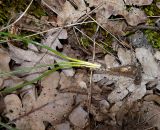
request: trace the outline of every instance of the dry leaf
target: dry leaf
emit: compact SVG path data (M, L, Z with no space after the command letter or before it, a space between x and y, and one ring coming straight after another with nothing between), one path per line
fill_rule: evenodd
M138 6L149 5L154 1L152 0L124 0L126 5L137 5Z
M60 78L58 72L56 72L54 73L42 80L42 87L43 85L42 91L37 99L32 103L34 104L30 104L30 108L32 107L32 111L28 111L29 109L27 109L29 104L27 106L25 105L22 108L22 104L18 96L12 94L5 97L5 101L7 110L7 117L11 120L17 118L25 113L31 112L30 114L26 116L19 119L15 122L18 129L29 130L45 130L45 126L44 126L43 122L46 121L53 124L57 123L63 119L64 117L64 115L66 115L71 111L73 102L73 94L62 94L57 91L58 83ZM22 98L23 104L25 104L29 102L34 100L32 98L28 98L28 100L23 100Z
M156 78L154 77L159 77L160 73L159 69L160 69L153 56L151 52L149 52L151 51L144 48L137 48L136 51L136 56L139 61L141 64L143 68L144 73L148 76L152 77Z
M145 22L147 18L143 11L137 8L132 7L129 12L127 11L123 0L103 0L104 4L100 8L96 14L96 19L98 22L98 23L103 25L103 27L107 26L107 22L109 17L112 15L116 16L117 15L122 15L126 20L129 25L134 26L139 25L137 24ZM96 6L101 4L102 2L103 1L92 0L88 0L90 1L86 1L88 2L90 6ZM118 32L119 27L118 29L115 28L114 30L118 30L117 31ZM120 26L123 26L124 22L123 24ZM105 24L106 22L106 26ZM116 31L114 31L112 31L114 32Z
M76 126L81 127L79 128L84 128L88 123L88 113L80 106L79 106L73 110L69 116L69 118L70 122Z
M78 0L80 1L76 1L78 8L79 9L75 9L69 1L66 1L64 5L63 4L63 8L61 12L60 10L58 13L57 24L60 26L68 24L74 23L82 16L86 14L89 10L89 8L87 8L85 2L82 0Z
M133 7L128 11L130 12L125 12L122 14L126 20L129 25L134 26L138 25L138 24L146 22L147 18L146 14L141 10L139 8L135 8Z
M8 51L5 51L0 48L0 72L9 72L10 71L9 64L9 63L11 59L8 53L6 52ZM0 76L0 88L4 88L2 87L3 83L4 77L1 78Z

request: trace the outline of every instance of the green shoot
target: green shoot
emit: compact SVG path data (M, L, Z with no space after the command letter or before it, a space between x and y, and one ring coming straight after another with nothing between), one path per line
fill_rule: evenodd
M25 42L25 43L29 44L33 44L41 47L46 49L50 51L61 58L62 58L69 61L60 62L55 64L45 65L40 65L33 67L28 67L13 71L14 72L6 72L0 73L0 76L7 76L9 75L18 73L23 72L29 72L35 69L37 69L43 67L55 67L53 66L58 65L58 67L54 68L53 68L50 70L45 71L43 74L36 78L30 81L17 85L13 87L9 87L1 91L1 94L5 94L12 93L12 92L22 88L25 86L30 85L34 83L52 73L60 69L64 69L74 67L85 67L95 69L100 68L101 66L100 64L96 64L84 61L69 57L65 55L64 55L57 51L45 45L43 45L39 43L26 38L24 38L20 36L18 36L3 32L0 32L0 36L1 35L5 37L10 37L16 40Z

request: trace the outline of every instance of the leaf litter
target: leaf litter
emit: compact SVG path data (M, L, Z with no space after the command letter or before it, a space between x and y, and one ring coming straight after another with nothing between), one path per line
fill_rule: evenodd
M80 31L81 29L79 22L89 20L91 20L119 41L112 40L112 44L118 44L113 53L105 54L99 51L94 53L96 54L95 61L102 63L102 68L93 71L93 75L90 75L89 70L82 68L61 69L63 71L57 71L49 75L37 82L15 92L2 96L0 102L2 104L1 111L5 117L9 118L9 123L14 123L19 130L43 130L47 129L64 130L96 129L99 130L108 128L117 130L124 129L146 129L151 128L160 129L160 120L159 115L160 109L159 86L160 68L159 64L160 56L158 50L150 46L143 32L140 30L128 36L126 35L128 26L135 27L140 24L145 24L147 20L147 16L140 6L152 5L152 0L104 0L80 0L76 1L72 0L66 1L62 0L58 1L48 0L42 0L40 4L55 15L49 16L53 18L52 28L60 27L59 29L51 30L44 34L40 44L46 45L55 50L60 50L62 54L82 58L91 62L92 55L86 53L82 56L80 41L81 32L76 31L72 36L77 38L69 46L69 33L73 26L77 26ZM38 65L49 65L45 67L33 69L27 72L11 75L7 78L4 76L0 78L1 89L31 80L39 76L44 72L50 69L50 65L56 63L66 61L49 52L47 49L41 48L30 44L26 49L13 45L11 41L8 41L8 47L5 51L0 48L0 67L1 73L28 67L32 67ZM17 24L16 27L19 26L28 28L30 21L25 23L22 21L27 21L24 16ZM50 25L42 28L43 25L39 24L38 32L50 28ZM91 98L91 104L88 104L88 95L92 85ZM121 45L117 42L124 42L131 45L131 49L127 46ZM104 54L100 57L96 56L99 52ZM11 69L10 65L11 61L15 61ZM126 4L132 7L127 9ZM63 28L63 26L67 26L71 28ZM36 30L37 28L31 30L31 26L30 31ZM74 46L80 46L78 49ZM75 36L77 32L78 38ZM90 38L93 40L95 37ZM35 21L37 20L32 17ZM92 83L90 87L90 82Z

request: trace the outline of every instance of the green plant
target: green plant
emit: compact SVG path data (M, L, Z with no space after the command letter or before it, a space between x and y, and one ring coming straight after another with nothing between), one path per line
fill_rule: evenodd
M23 88L23 87L33 83L43 78L59 69L62 69L74 67L85 67L95 69L100 68L101 66L100 64L96 64L84 61L69 57L65 55L64 55L57 51L45 45L43 45L37 42L30 40L30 39L19 36L4 32L0 32L0 35L3 37L9 37L15 40L22 41L25 43L29 44L33 44L37 46L39 46L48 50L49 51L50 51L60 57L69 61L48 65L41 65L37 66L37 68L40 67L44 67L49 66L54 67L52 66L58 65L58 67L53 68L50 70L48 70L45 72L40 76L30 81L17 85L13 87L7 88L2 91L1 90L1 94L7 94L17 90L18 89ZM23 71L29 71L33 69L36 69L36 67L32 67L28 68L24 68L23 70L23 68L19 70L9 73L1 73L1 76L3 76L7 75L12 74Z
M145 32L144 30L146 37L147 35L147 38L150 44L155 48L156 48L160 49L160 34L158 32L150 30L146 30Z

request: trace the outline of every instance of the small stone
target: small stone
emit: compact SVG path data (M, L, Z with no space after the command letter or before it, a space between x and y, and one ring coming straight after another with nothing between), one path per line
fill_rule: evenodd
M148 42L147 39L147 38L142 31L136 31L135 34L129 36L129 41L134 47L138 48L143 47L149 49L147 48L151 48L151 47Z
M87 126L88 122L88 113L80 106L79 106L73 110L69 116L69 119L72 124L78 127L83 128Z

